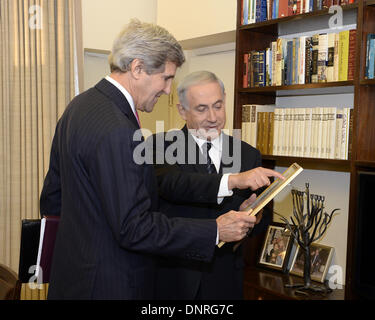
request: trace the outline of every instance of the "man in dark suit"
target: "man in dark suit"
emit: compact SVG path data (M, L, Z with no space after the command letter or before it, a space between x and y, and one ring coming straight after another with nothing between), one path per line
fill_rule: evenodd
M155 156L160 162L155 166L159 189L161 210L171 217L214 219L227 210L241 210L256 199L256 191L265 184L254 179L252 184L246 185L236 182L236 178L251 174L256 175L260 172L268 172L268 169L261 168L261 155L259 151L246 143L223 133L226 118L224 84L212 72L200 71L191 74L184 78L178 87L179 103L178 107L180 115L187 122L182 130L154 136L148 143L153 143ZM244 264L241 249L233 251L233 244L226 244L221 248L216 248L213 261L189 261L183 258L165 257L160 258L157 276L157 298L162 299L243 299L243 270ZM262 231L269 222L269 215L262 219L260 213L257 220L262 222L254 228L253 232ZM158 141L164 141L164 145L158 144ZM166 151L173 149L175 154ZM179 157L178 152L182 152L183 156ZM192 154L195 159L188 159ZM166 161L160 161L164 156Z
M154 299L154 255L168 255L201 261L211 261L218 240L235 241L243 238L255 220L242 213L232 211L215 219L169 219L157 210L157 190L152 166L147 164L137 164L132 153L140 142L133 138L138 131L137 110L151 112L161 94L168 94L177 68L184 62L184 55L178 42L163 28L133 19L115 41L110 58L111 74L92 88L73 99L58 122L52 144L49 170L45 179L40 201L41 215L60 215L60 219L51 270L48 299Z

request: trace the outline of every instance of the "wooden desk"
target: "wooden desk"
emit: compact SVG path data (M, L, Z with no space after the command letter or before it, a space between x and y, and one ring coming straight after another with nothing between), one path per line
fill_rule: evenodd
M284 285L294 283L303 283L303 278L292 275L285 274L274 271L270 271L263 269L251 267L246 267L244 275L244 299L247 300L344 300L345 296L345 286L341 289L337 289L326 295L316 294L309 294L309 296L301 295L295 293L296 289L285 288ZM320 283L314 282L312 283L324 285Z

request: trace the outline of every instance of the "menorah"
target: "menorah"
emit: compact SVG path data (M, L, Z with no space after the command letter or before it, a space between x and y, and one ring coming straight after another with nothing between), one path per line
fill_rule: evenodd
M324 205L325 197L317 195L310 194L309 189L309 184L307 182L305 191L291 190L293 202L293 216L290 218L291 222L286 218L278 214L283 222L286 224L286 229L288 229L304 253L304 273L303 271L304 284L285 285L290 288L298 288L299 292L307 291L318 292L327 292L327 288L311 284L311 264L310 245L322 237L331 221L334 213L340 209L335 209L329 214L324 211ZM306 211L305 208L305 202L306 204Z

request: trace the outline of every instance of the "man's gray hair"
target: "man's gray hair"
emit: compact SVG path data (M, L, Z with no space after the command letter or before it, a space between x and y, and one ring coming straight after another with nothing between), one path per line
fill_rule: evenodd
M167 61L175 63L178 68L185 62L185 57L181 46L178 42L166 29L154 24L141 22L137 19L132 19L128 25L123 29L114 42L112 51L109 57L109 61L111 72L117 71L126 72L130 70L130 65L135 58L140 59L143 63L147 74L151 74L163 72Z
M187 99L186 94L190 87L197 85L206 83L215 82L220 85L223 96L225 95L225 88L223 82L213 73L209 71L198 71L190 74L185 77L180 83L177 89L180 104L186 109L189 109L189 107Z

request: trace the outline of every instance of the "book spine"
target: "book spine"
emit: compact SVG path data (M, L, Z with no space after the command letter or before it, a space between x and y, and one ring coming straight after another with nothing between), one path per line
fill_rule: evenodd
M243 105L242 108L242 114L241 133L241 138L243 142L249 143L249 138L248 140L249 135L247 130L248 128L248 123L250 123L250 114L249 105Z
M311 65L312 63L311 72L311 83L317 83L318 81L318 63L319 43L319 35L317 34L312 36L312 60Z
M266 82L265 83L266 79L265 75L266 73L265 52L266 51L263 50L259 51L259 55L258 74L258 86L260 87L264 87Z
M280 127L280 110L279 108L275 108L274 115L273 135L273 139L272 154L274 155L278 155L278 140L280 135L279 131Z
M284 68L285 68L286 72L286 81L285 85L290 85L292 84L293 68L293 41L291 40L287 42L287 58L286 60L287 62Z
M349 109L349 116L348 135L348 144L347 159L351 159L352 158L352 154L353 136L353 109Z
M311 133L312 127L312 108L305 108L305 124L304 143L304 149L303 156L306 157L311 157L311 141L312 137Z
M337 159L341 159L341 132L343 124L342 125L343 119L343 111L341 108L337 108L336 113L336 120L335 147L335 151L334 158Z
M252 84L253 87L259 87L259 76L258 78L259 70L259 60L260 56L258 51L253 51L252 58L252 75L253 79Z
M248 18L248 0L243 0L242 2L242 6L241 13L242 11L241 20L241 24L243 25L247 25L249 23Z
M257 112L257 139L256 148L261 152L259 153L263 154L263 112Z
M369 43L369 62L368 75L368 79L373 79L374 77L375 56L375 36L373 35L372 34Z
M306 66L305 59L305 52L306 52L305 48L306 40L306 36L302 36L300 39L299 43L299 62L298 83L300 84L304 84L305 82L305 64Z
M349 31L349 40L348 59L348 73L347 78L348 80L352 80L354 79L355 67L355 57L356 37L356 29L354 29Z
M250 110L250 138L249 140L251 145L256 148L257 146L257 109L256 105L251 105Z
M339 81L339 43L339 33L335 33L334 57L333 80L334 81Z
M334 45L335 47L335 35L334 33L330 33L329 35L328 33L328 41L327 46L328 44L328 48L327 55L328 53L327 62L327 82L331 82L334 81L334 64L335 50Z
M272 62L271 81L272 79L271 84L272 86L276 86L276 69L277 63L276 65L277 47L277 42L275 41L271 43L272 49Z
M298 111L299 133L298 131L298 143L297 156L302 157L304 156L304 152L305 132L305 118L306 108L299 108Z
M329 108L324 108L326 107L322 108L323 113L322 114L322 133L320 145L320 157L323 158L327 158L327 150L328 130L328 118Z
M249 59L249 53L245 53L244 56L243 74L243 88L247 88L249 85L248 80L249 64L248 65Z
M328 120L327 118L328 124L327 133L328 137L327 144L327 156L330 160L335 158L335 150L336 122L336 114L337 108L333 107L331 107L330 109L329 107Z
M269 112L269 131L268 136L269 134L268 143L268 153L269 155L273 155L273 147L274 129L274 112Z
M328 47L328 38L327 34L320 34L319 37L318 59L317 74L318 72L318 82L323 83L327 82L327 72L326 68L327 68Z
M306 37L305 50L305 82L306 84L311 83L311 77L312 59L312 38L310 37Z
M345 30L347 31L340 31L339 44L339 81L345 81L347 80L348 70L348 64L349 44L349 30Z
M275 70L276 74L275 79L276 86L281 86L282 84L282 70L283 66L282 61L282 54L283 56L282 48L283 40L280 38L278 38L276 42L277 44L277 50L276 57Z

